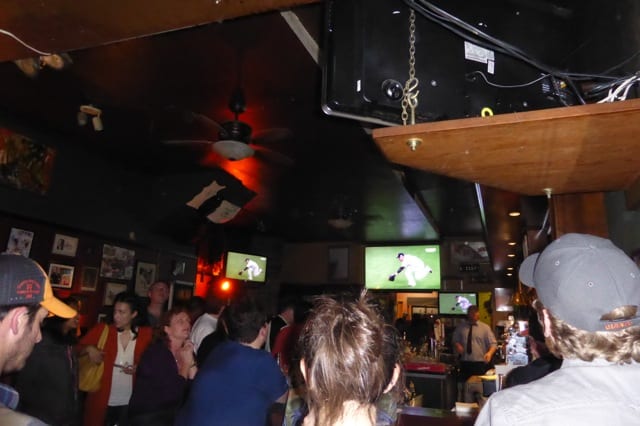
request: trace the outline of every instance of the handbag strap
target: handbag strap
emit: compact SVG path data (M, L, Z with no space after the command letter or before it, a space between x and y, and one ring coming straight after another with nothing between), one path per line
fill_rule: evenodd
M103 350L104 346L105 346L108 334L108 325L105 325L103 329L100 337L97 344L97 348L100 350Z

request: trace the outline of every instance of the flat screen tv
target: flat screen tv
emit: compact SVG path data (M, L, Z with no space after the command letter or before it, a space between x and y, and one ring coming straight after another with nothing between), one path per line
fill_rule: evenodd
M605 60L607 47L591 34L598 19L613 16L615 8L595 7L587 8L583 1L562 2L562 6L545 2L507 2L496 0L473 2L462 0L411 1L415 9L415 77L419 80L416 123L479 116L486 110L498 114L579 104L571 85L565 86L566 77L555 70L587 71L583 64L604 64L590 68L603 69L623 61ZM407 0L327 0L325 8L322 106L324 113L384 125L401 124L403 87L409 76L409 8ZM605 33L609 37L620 37L624 29L633 34L631 23L625 21L616 36ZM637 49L630 49L619 58L629 58ZM619 43L608 43L608 49L620 49Z
M404 292L414 290L439 290L441 283L440 246L436 244L424 244L420 245L365 246L365 288L375 290L391 290Z
M240 252L228 251L226 256L225 271L225 278L242 280L250 282L265 282L266 278L267 264L267 257L259 255L244 253Z
M478 301L478 294L474 292L438 292L438 311L439 315L466 315L468 307L472 305L477 305Z

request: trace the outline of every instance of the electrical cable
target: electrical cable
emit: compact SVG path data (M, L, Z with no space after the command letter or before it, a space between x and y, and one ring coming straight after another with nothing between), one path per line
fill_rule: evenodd
M586 104L585 97L592 97L594 93L608 89L621 82L625 85L623 89L615 91L618 93L623 90L625 99L630 87L629 79L634 77L627 76L619 77L604 75L624 65L640 54L639 50L630 57L601 74L584 74L561 71L538 61L519 48L485 33L479 29L425 0L404 0L405 4L431 21L436 23L464 39L484 47L513 57L547 74L548 75L564 80L581 104ZM615 80L603 86L598 85L597 90L591 89L588 96L578 88L575 81L591 80L596 79L610 79ZM480 72L486 83L495 87L510 88L512 86L503 86L492 83ZM520 85L514 85L513 88L524 87ZM539 80L528 83L532 84Z
M493 87L509 89L510 88L521 88L530 86L550 76L550 74L545 74L531 81L524 83L520 84L508 85L504 85L496 83L489 81L485 74L481 71L473 71L465 75L469 77L475 74L479 74L487 84Z
M581 92L572 80L563 72L548 66L536 60L518 48L512 45L485 33L464 21L452 15L429 2L422 0L403 0L406 4L426 18L437 23L458 35L464 39L478 43L479 39L485 41L478 44L485 46L487 41L492 49L518 59L543 72L557 77L565 81L581 104L587 104L583 98ZM447 23L451 23L463 30L463 33Z
M33 51L39 54L44 56L48 56L52 55L52 53L41 51L25 42L11 32L1 29L0 30L0 34L3 34L12 38L17 41L24 46Z

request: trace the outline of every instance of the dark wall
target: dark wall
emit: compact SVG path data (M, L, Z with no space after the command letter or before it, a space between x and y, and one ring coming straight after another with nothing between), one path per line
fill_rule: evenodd
M202 172L161 177L127 170L118 159L103 158L95 147L78 148L78 143L65 143L64 137L53 133L36 132L18 122L4 118L0 113L0 126L30 138L36 142L56 149L50 188L43 195L28 191L0 185L0 212L33 219L47 223L97 234L116 240L126 241L191 256L196 254L195 244L190 240L199 224L194 217L179 217L174 215L195 192L210 182L212 175ZM181 230L192 235L180 235ZM186 223L175 223L183 219ZM169 229L173 226L179 231Z
M90 327L96 323L99 314L110 314L110 307L105 305L105 294L108 283L122 284L129 290L135 291L135 267L133 273L133 277L129 279L108 278L100 275L104 244L112 245L134 251L134 265L143 262L156 265L156 277L174 283L195 283L197 261L194 256L183 256L178 254L143 246L126 241L120 241L72 229L0 213L0 252L6 249L11 229L16 228L32 232L33 236L29 256L40 264L48 272L52 263L64 265L73 268L73 278L70 288L55 287L54 291L60 298L72 295L81 299L82 305L80 323L81 327ZM55 234L60 234L79 239L75 256L69 256L53 253ZM83 280L86 268L96 268L97 279L95 289L88 289ZM183 272L174 275L175 266L182 263L186 264Z

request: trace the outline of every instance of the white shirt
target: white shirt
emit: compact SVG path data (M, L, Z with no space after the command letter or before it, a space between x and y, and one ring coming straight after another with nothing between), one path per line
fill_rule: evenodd
M108 403L109 406L117 406L128 405L132 393L133 379L132 375L124 373L120 367L114 366L112 372L112 381ZM120 338L121 332L118 332L117 344L118 350L116 357L115 364L122 365L134 365L134 353L137 340L132 338L127 345L126 349L121 345Z
M589 362L573 359L563 361L561 368L535 381L496 392L486 401L475 422L475 426L507 426L516 425L521 426L556 425L560 426L611 425L640 425L640 363L618 365L599 359Z
M193 325L190 335L190 339L194 345L194 351L197 353L199 347L203 339L214 331L215 331L217 327L218 319L210 314L204 313L196 319Z

